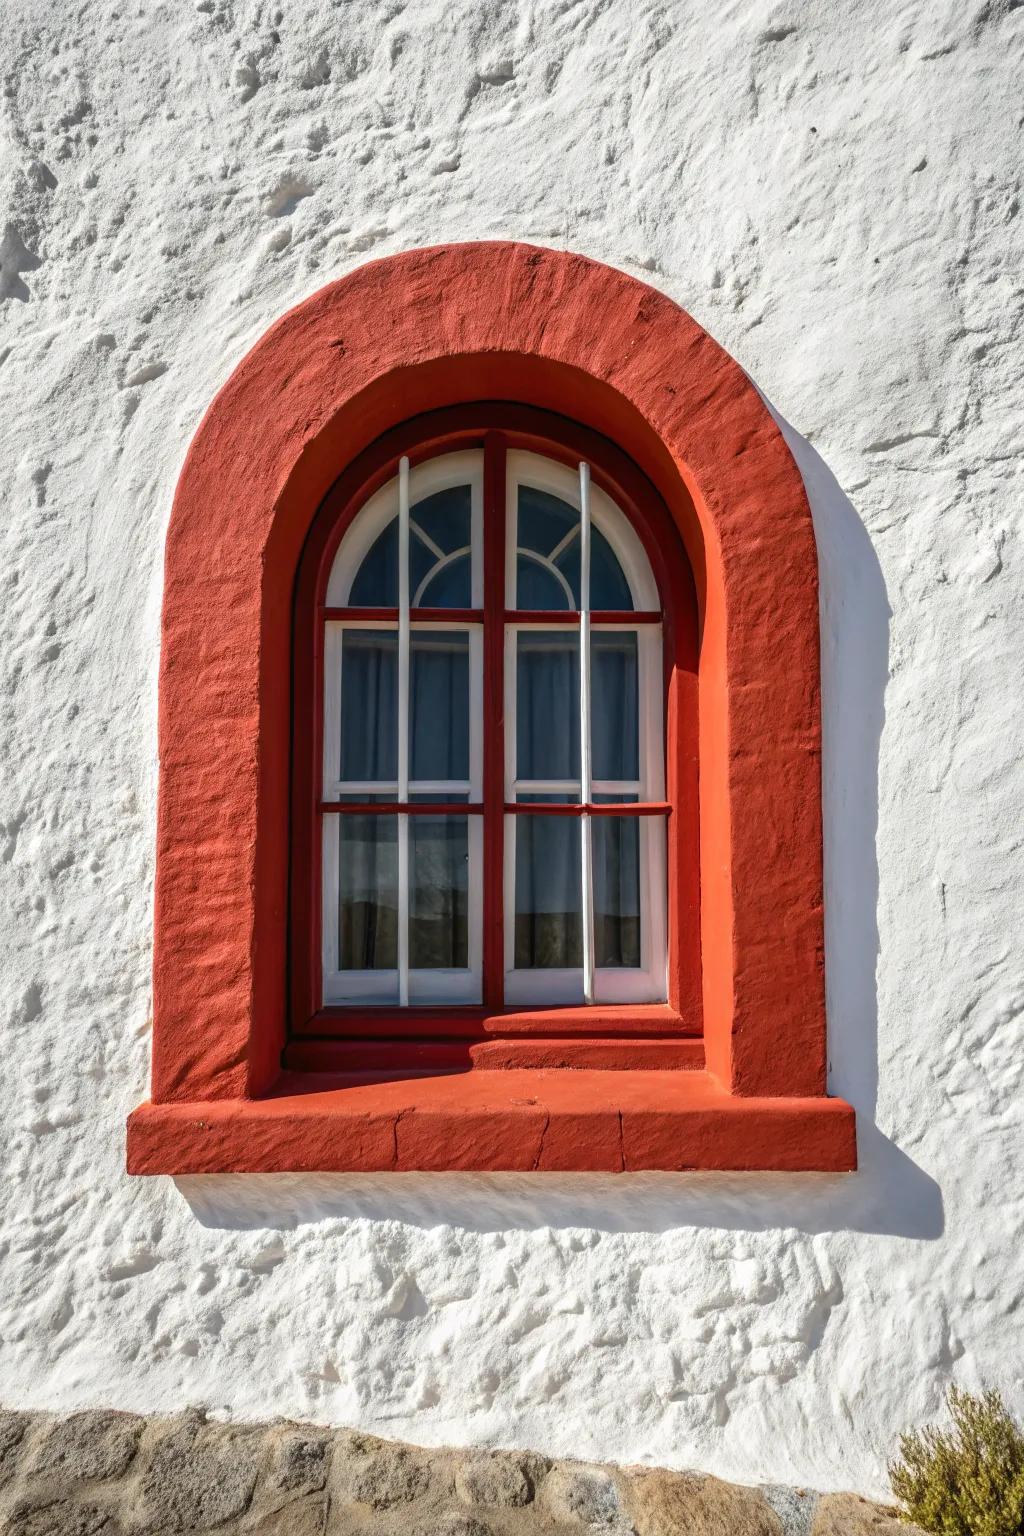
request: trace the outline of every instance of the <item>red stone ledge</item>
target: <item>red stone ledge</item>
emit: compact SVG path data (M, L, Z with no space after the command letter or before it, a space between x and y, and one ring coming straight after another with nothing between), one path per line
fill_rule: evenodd
M774 1098L730 1096L707 1072L564 1070L477 1070L427 1078L285 1074L270 1095L261 1099L143 1104L129 1118L127 1167L131 1174L188 1174L221 1172L552 1171L729 1170L847 1172L856 1169L855 1113L844 1100L824 1097Z

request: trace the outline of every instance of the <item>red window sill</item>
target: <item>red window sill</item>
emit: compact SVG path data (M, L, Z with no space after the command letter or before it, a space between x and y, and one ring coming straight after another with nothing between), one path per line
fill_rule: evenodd
M128 1120L128 1172L135 1174L187 1174L220 1172L545 1171L733 1170L846 1172L856 1169L855 1113L843 1100L830 1098L757 1098L732 1096L704 1071L511 1069L418 1076L284 1074L271 1095L258 1100L142 1104Z

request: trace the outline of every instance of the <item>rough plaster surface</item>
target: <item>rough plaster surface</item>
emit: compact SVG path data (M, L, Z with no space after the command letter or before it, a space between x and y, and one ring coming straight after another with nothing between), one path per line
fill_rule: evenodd
M899 1427L935 1413L946 1380L999 1384L1021 1403L1024 1073L1021 667L1021 96L1024 11L1014 0L694 5L643 0L392 0L360 4L9 2L0 34L0 375L4 451L0 459L0 1016L4 1020L2 1373L12 1407L174 1409L199 1401L220 1417L290 1416L369 1429L419 1442L538 1447L551 1454L696 1467L739 1481L884 1490L884 1458ZM681 302L740 360L786 422L815 507L822 580L831 1085L858 1108L862 1169L856 1177L260 1177L127 1181L123 1123L147 1082L157 654L162 541L177 471L204 406L249 345L286 307L371 254L483 235L566 246L637 272Z

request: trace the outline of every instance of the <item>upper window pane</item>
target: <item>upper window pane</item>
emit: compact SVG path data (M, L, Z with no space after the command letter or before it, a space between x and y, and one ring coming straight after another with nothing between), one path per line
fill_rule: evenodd
M559 497L527 485L519 485L517 500L517 540L516 607L522 610L557 609L579 610L581 600L580 519L577 509ZM605 535L591 524L590 609L631 611L634 605L629 585L621 566Z
M424 628L413 630L410 639L410 776L413 781L467 781L470 776L469 747L469 635L465 632L448 632Z
M579 633L525 629L518 633L516 676L516 773L519 781L577 781L580 774L579 734Z
M398 590L398 521L396 516L387 526L374 542L359 568L352 583L349 598L350 605L357 607L397 607L399 599Z
M633 781L639 778L638 657L637 638L635 631L595 630L591 634L591 729L592 775L595 780Z
M459 485L435 493L410 507L409 589L412 606L471 607L471 486ZM352 582L348 602L355 607L397 607L399 602L398 519L396 514L378 536L364 558Z
M393 630L365 630L345 629L342 639L340 779L351 782L394 782L397 778L397 632Z

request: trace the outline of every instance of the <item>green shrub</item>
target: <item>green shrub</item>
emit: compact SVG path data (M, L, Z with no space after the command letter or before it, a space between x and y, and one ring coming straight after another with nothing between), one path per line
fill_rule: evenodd
M944 1431L935 1426L901 1436L900 1457L889 1469L893 1491L904 1507L903 1518L941 1536L1024 1536L1024 1435L1008 1413L998 1392L988 1392L979 1398L951 1386L947 1400L953 1428Z

